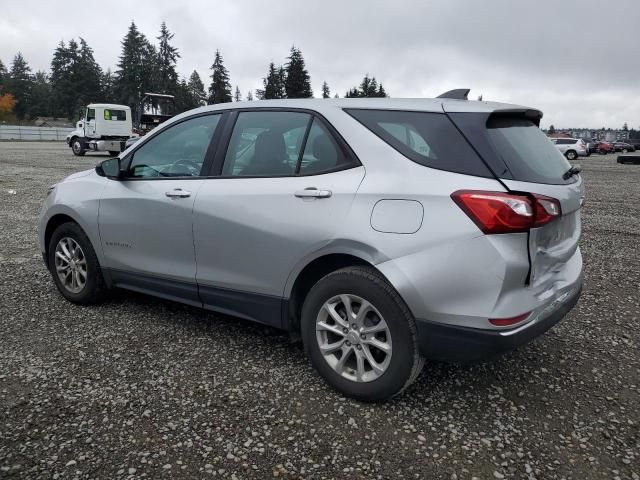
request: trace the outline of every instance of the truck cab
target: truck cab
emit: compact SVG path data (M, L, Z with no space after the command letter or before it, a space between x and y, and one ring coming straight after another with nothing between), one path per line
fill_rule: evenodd
M115 156L125 149L126 140L134 136L132 126L132 116L130 107L124 105L95 103L89 105L83 110L81 119L76 123L76 129L67 135L67 142L76 156L83 156L88 150L97 151L106 151Z

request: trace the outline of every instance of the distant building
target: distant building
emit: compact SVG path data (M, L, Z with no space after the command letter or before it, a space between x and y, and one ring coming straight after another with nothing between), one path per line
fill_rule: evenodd
M556 130L556 133L547 136L554 138L579 138L587 140L594 139L600 141L605 141L609 142L618 141L625 141L629 140L629 131L621 129L597 129L575 128L570 128L568 129Z

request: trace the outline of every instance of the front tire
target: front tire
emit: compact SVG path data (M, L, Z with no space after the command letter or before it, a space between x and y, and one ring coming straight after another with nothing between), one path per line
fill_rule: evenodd
M105 284L97 257L89 239L77 223L67 222L56 228L51 237L48 248L48 266L55 283L61 294L69 301L80 304L92 304L100 301L103 297L105 289Z
M570 150L565 153L567 160L574 160L577 158L577 154L575 151L571 150Z
M77 156L84 156L86 152L84 145L82 141L83 140L78 137L74 137L71 141L71 146L73 154Z
M393 287L372 268L358 266L340 269L325 276L312 287L303 304L301 322L302 336L306 351L314 367L332 387L347 396L364 401L382 401L398 395L415 380L423 367L424 361L419 353L415 321L408 308Z

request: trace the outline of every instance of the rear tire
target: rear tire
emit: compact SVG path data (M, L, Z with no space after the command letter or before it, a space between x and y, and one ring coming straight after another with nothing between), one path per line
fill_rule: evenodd
M48 266L57 288L66 299L74 303L83 304L91 304L96 303L103 299L106 289L103 277L97 257L89 239L78 224L71 222L67 222L56 228L51 237L48 247Z
M415 321L407 306L392 286L373 269L368 267L355 266L338 270L325 276L312 287L304 302L302 310L301 327L305 349L314 367L332 387L347 396L363 401L382 401L398 395L416 379L425 362L419 353ZM358 314L361 308L367 309L362 318Z
M71 145L72 151L76 156L84 156L86 152L84 145L82 141L83 140L78 137L74 137L71 141Z

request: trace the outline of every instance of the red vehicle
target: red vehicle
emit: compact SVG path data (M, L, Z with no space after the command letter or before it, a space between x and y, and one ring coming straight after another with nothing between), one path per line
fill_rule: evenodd
M600 154L604 154L613 153L615 152L615 148L613 144L606 142L597 142L595 145L595 151Z

